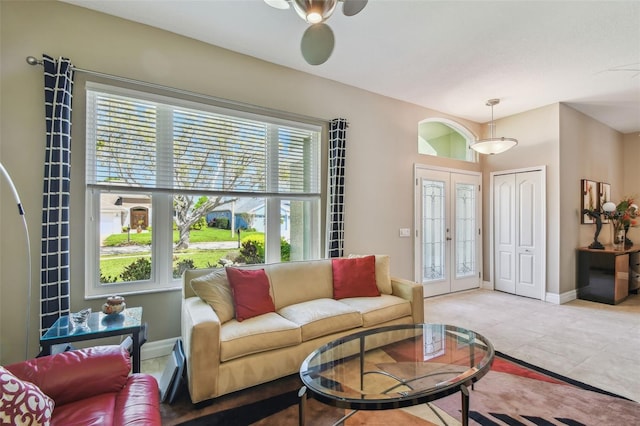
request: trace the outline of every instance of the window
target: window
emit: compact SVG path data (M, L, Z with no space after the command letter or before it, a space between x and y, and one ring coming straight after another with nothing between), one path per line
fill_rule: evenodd
M220 266L227 263L257 263L320 258L321 190L320 146L322 127L317 124L294 122L248 112L95 84L87 84L87 142L86 175L87 182L86 293L88 297L116 293L155 291L175 286L184 269Z
M469 131L461 125L451 120L438 118L422 120L418 126L418 150L419 154L424 154L473 162L477 160L477 156L470 146L476 138Z

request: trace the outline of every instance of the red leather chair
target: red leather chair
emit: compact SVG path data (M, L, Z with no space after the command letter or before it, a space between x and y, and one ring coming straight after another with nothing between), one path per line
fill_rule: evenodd
M35 384L44 393L55 401L51 425L101 425L161 425L158 383L153 376L146 374L130 374L131 362L129 352L119 346L99 346L90 348L71 351L29 360L4 367L18 378Z

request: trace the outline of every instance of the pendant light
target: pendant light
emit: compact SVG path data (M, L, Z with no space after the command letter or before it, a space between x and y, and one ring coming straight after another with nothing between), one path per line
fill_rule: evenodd
M484 139L480 139L474 142L470 147L471 148L479 153L491 155L504 152L512 148L518 144L517 140L513 138L495 137L495 126L493 112L493 107L499 103L500 99L491 99L487 101L486 105L491 107L491 121L489 125L491 137Z

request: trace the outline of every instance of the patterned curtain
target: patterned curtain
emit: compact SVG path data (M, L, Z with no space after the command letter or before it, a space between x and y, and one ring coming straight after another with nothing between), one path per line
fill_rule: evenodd
M332 120L330 124L329 143L329 192L328 211L329 215L328 224L328 231L327 252L329 258L343 256L344 240L344 179L346 152L346 131L348 127L348 123L345 119L340 118Z
M73 67L68 59L61 58L57 61L43 54L45 97L46 129L46 146L45 155L42 223L41 272L41 330L43 334L62 314L68 314L70 306L69 299L69 212L70 178L71 112L73 80Z

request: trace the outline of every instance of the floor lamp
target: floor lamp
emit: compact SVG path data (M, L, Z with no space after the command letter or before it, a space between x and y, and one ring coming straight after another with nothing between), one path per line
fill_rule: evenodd
M19 215L21 216L24 228L27 251L27 279L28 283L27 292L26 321L25 359L29 359L29 347L30 325L31 298L32 276L32 266L30 241L27 223L24 210L17 190L10 175L1 162L0 163L0 171L6 178L16 201Z

